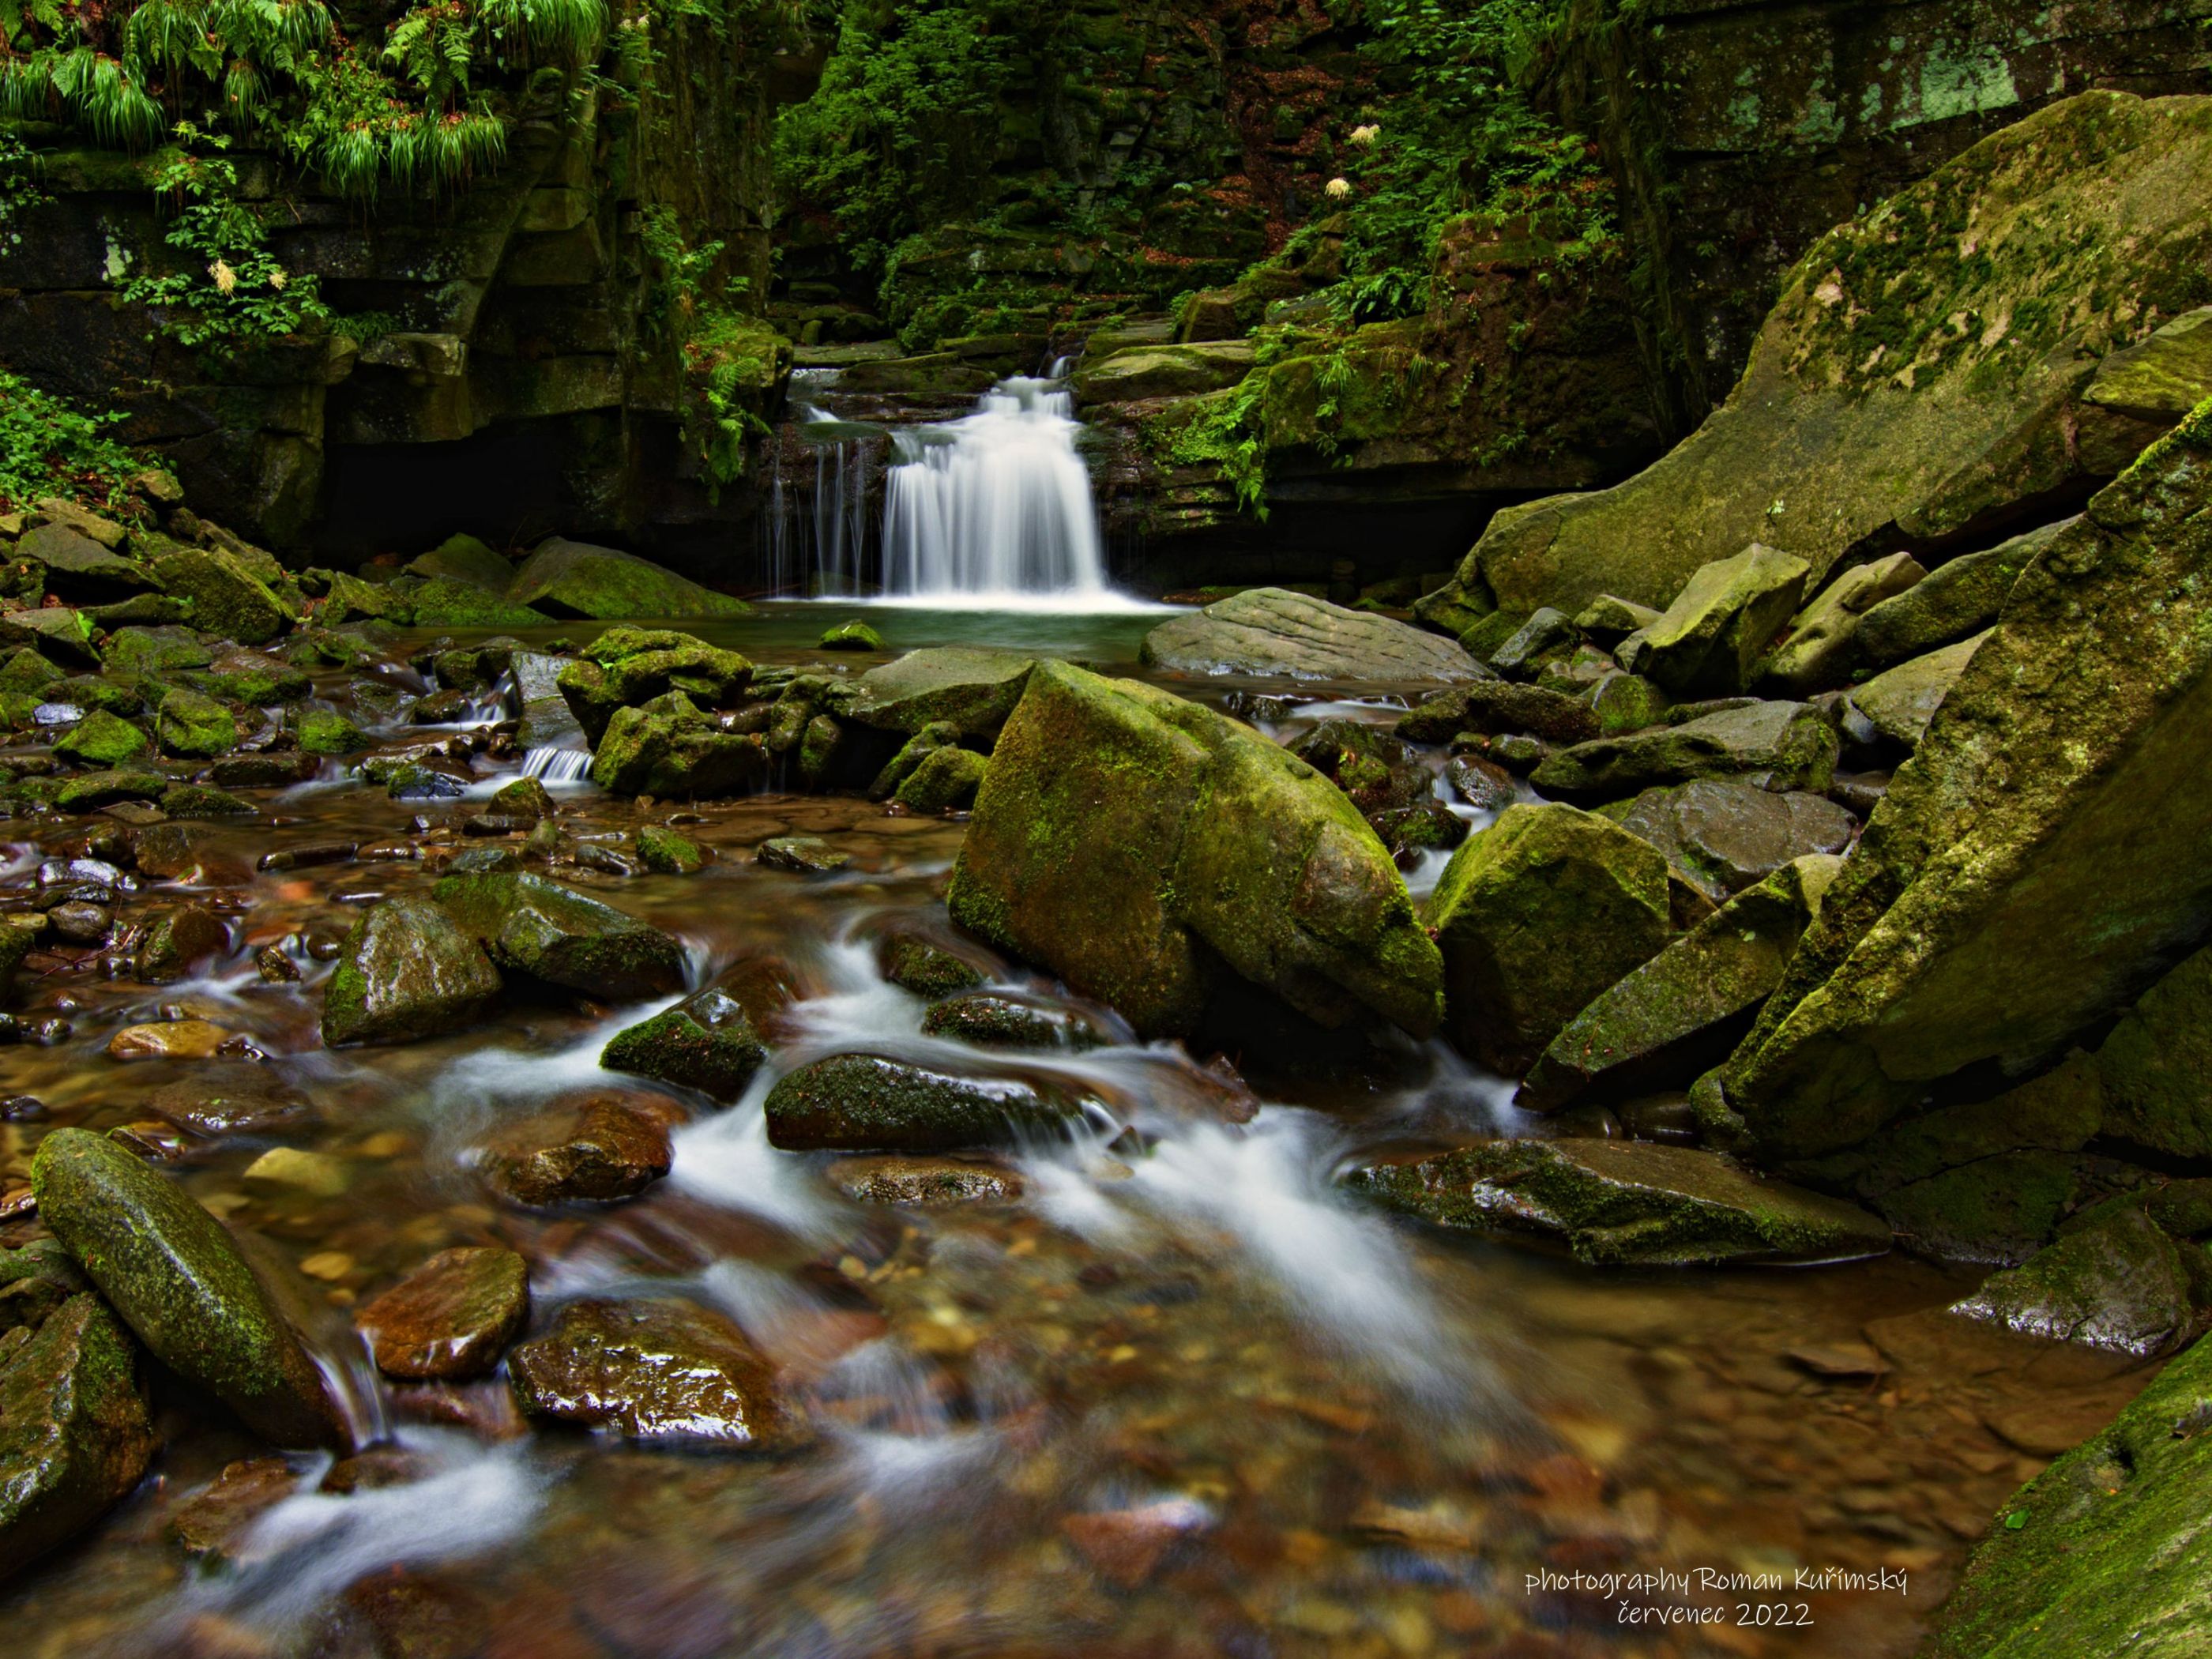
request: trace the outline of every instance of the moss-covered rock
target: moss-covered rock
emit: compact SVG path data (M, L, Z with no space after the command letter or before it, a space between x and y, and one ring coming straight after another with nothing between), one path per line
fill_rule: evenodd
M966 809L973 804L989 769L986 757L969 750L947 745L928 754L897 788L893 800L915 812L930 813Z
M948 720L927 724L909 738L872 781L867 792L870 799L880 801L890 799L926 759L939 750L958 744L959 728Z
M722 990L711 988L645 1021L620 1031L603 1049L599 1061L605 1068L696 1090L727 1103L738 1099L769 1053L739 1002Z
M589 740L596 745L619 708L647 703L672 690L708 708L728 708L743 695L754 668L746 658L680 632L619 627L607 630L586 649L582 659L561 669L556 684Z
M1832 781L1840 745L1833 727L1810 704L1762 701L1636 732L1596 739L1547 755L1530 774L1532 784L1546 793L1591 801L1617 799L1648 788L1702 778L1735 777L1770 789L1823 792Z
M512 780L493 793L490 803L492 812L507 817L537 819L552 816L556 809L550 792L538 777L525 776Z
M766 785L771 757L760 734L728 732L680 690L671 690L640 707L617 708L595 747L590 775L592 781L614 793L669 799L703 799L744 793Z
M1994 1273L1978 1291L1952 1305L1951 1312L2027 1334L2148 1358L2185 1344L2204 1329L2198 1302L2212 1298L2212 1261L2198 1244L2170 1237L2142 1209L2124 1203L2109 1206L2019 1267Z
M2065 531L2075 520L2069 518L2010 538L1985 551L1965 555L1936 567L1922 581L1868 610L1853 635L1854 653L1860 660L1877 669L1923 655L1984 631L1996 622L2018 575L2053 538Z
M173 625L155 627L125 627L112 631L101 647L102 664L108 672L123 674L155 675L206 669L213 665L212 653L191 629Z
M1516 1076L1534 1062L1571 1018L1595 996L1657 954L1667 941L1669 914L1666 861L1655 848L1601 817L1564 805L1513 805L1454 854L1427 909L1443 956L1447 1012L1453 1036L1462 1048L1501 1073Z
M464 583L495 594L504 594L514 575L514 565L482 540L465 533L456 533L428 552L411 560L404 568L409 575Z
M1705 564L1693 573L1657 620L1624 639L1618 653L1622 667L1650 679L1672 694L1683 696L1720 696L1742 692L1798 607L1810 569L1804 561L1755 542L1732 556Z
M1927 574L1912 555L1899 552L1843 570L1790 621L1785 637L1759 672L1800 697L1841 685L1859 657L1858 635L1862 619L1869 611L1913 589Z
M704 867L707 854L698 844L673 830L659 825L645 825L636 834L636 847L640 860L648 870L665 874L693 875Z
M545 611L487 591L471 582L441 578L405 583L403 592L414 625L419 628L492 629L507 629L544 626L556 619Z
M669 994L682 988L686 970L682 946L661 930L545 878L529 874L491 873L446 876L432 890L436 903L501 967L598 996L626 1000Z
M198 904L161 905L148 914L139 925L132 951L133 972L138 979L150 985L179 981L229 949L228 930L212 910Z
M1434 1029L1440 1012L1441 964L1384 848L1346 797L1307 765L1231 720L1156 689L1050 662L1039 664L997 744L947 896L956 921L999 947L1050 968L1079 991L1111 1003L1148 1034L1191 1030L1203 1012L1216 975L1224 965L1324 1024L1340 1024L1362 1006L1418 1034Z
M1729 1107L1757 1142L1784 1155L1807 1155L1851 1145L1922 1097L1929 1084L1980 1061L2060 1052L2077 1031L2128 1005L2212 924L2212 872L2199 855L2212 831L2206 735L2212 727L2212 599L2201 574L2212 554L2212 404L2152 449L2021 574L1997 628L1975 653L1873 816L1783 985L1721 1079Z
M1233 386L1243 379L1254 365L1255 345L1247 339L1142 345L1114 352L1094 363L1088 356L1071 382L1078 398L1086 404L1194 396Z
M861 675L845 714L862 725L881 730L920 733L934 725L949 725L960 738L985 738L996 732L1021 699L1035 659L1018 653L970 647L945 647L916 650Z
M311 708L301 712L293 726L300 749L310 754L339 756L358 753L368 747L368 740L358 726L337 711L324 708Z
M92 1524L137 1485L157 1446L137 1376L137 1354L130 1337L52 1240L0 1255L0 1583Z
M1601 725L1591 705L1575 697L1536 685L1502 681L1482 681L1441 692L1418 705L1397 722L1395 732L1402 739L1425 744L1444 743L1460 733L1527 733L1549 743L1571 745L1600 737Z
M988 978L983 971L956 954L914 934L898 934L886 940L882 951L884 976L890 982L924 998L939 999L984 985Z
M321 1027L325 1044L408 1042L463 1028L482 1015L501 990L501 974L478 943L435 904L409 896L380 900L362 914L346 936L325 988Z
M1279 587L1250 588L1193 613L1164 623L1146 635L1140 653L1146 665L1171 672L1206 676L1236 674L1422 685L1449 684L1478 678L1483 672L1453 641L1385 617L1335 605L1326 600Z
M750 614L750 607L736 599L710 591L649 561L614 550L556 538L539 545L514 574L507 598L556 617L615 621L641 619L737 617Z
M884 652L887 647L880 633L869 624L856 618L834 625L824 631L817 641L818 649L877 653Z
M173 597L191 601L194 626L246 645L266 644L297 621L297 611L243 558L222 548L185 546L170 542L154 551L149 562L162 589Z
M114 1142L88 1131L59 1128L41 1140L32 1170L40 1216L145 1346L173 1370L228 1404L251 1429L284 1447L343 1443L343 1434L319 1374L220 1222L171 1182Z
M979 993L951 997L933 1005L924 1015L921 1026L926 1035L948 1037L986 1048L1080 1049L1096 1046L1106 1039L1091 1021L1073 1010L1035 1003L1006 994Z
M228 708L210 697L182 687L173 687L162 696L156 716L155 733L161 752L176 757L210 759L236 746L240 738L236 720Z
M82 765L109 769L121 768L150 753L153 745L144 732L131 723L104 710L94 709L54 744L54 754Z
M1916 543L1940 540L2023 501L2117 471L2157 428L2075 404L2101 355L2135 343L2166 320L2199 305L2212 231L2198 208L2212 174L2212 103L2093 92L2050 106L1983 142L1814 245L1792 270L1729 399L1692 437L1640 475L1613 489L1505 508L1462 563L1459 583L1509 609L1580 608L1604 592L1655 606L1670 602L1698 568L1762 541L1805 559L1817 584L1844 552L1894 532Z
M834 873L849 867L853 861L851 854L820 836L775 836L763 842L756 851L755 861L763 866L795 873L814 875Z
M2131 1142L2182 1158L2212 1158L2212 949L2194 952L2151 987L2116 1026L2098 1051L2096 1069L2101 1083L2105 1121L2113 1133Z
M1633 1142L1574 1139L1492 1141L1414 1161L1375 1163L1356 1167L1342 1177L1345 1186L1382 1204L1439 1225L1498 1234L1532 1233L1562 1240L1577 1260L1594 1265L1697 1266L1741 1261L1826 1261L1883 1254L1892 1244L1888 1229L1879 1219L1837 1200L1754 1176L1716 1153L1680 1146Z
M161 773L132 769L112 769L87 774L67 781L54 795L54 804L64 811L74 812L92 812L125 800L158 801L173 784L172 780Z
M783 1149L935 1152L1019 1143L1041 1133L1073 1132L1086 1121L1085 1106L1079 1098L1023 1081L970 1079L890 1058L865 1054L842 1054L813 1062L784 1076L769 1091L763 1106L770 1143Z

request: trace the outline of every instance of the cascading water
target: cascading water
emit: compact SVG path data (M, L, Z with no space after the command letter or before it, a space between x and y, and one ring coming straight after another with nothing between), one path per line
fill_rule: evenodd
M1070 395L1058 380L1016 377L1000 382L961 421L894 434L896 463L886 477L883 586L890 597L972 602L1048 598L1079 604L1108 597L1103 545Z

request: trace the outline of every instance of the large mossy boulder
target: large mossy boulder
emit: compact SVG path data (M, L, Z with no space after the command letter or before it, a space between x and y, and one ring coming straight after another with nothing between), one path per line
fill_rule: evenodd
M2151 988L2113 1029L2097 1053L2097 1070L2101 1084L2105 1121L2115 1136L2174 1157L2197 1159L2212 1158L2212 948L2191 955Z
M1573 614L1603 594L1665 606L1699 568L1762 541L1804 559L1816 586L1846 552L1893 536L1920 544L1954 536L2021 503L2116 472L2161 424L2076 403L2104 357L2203 303L2203 272L2212 259L2212 100L2094 92L2056 104L1991 137L1815 243L1792 270L1729 399L1691 438L1643 473L1608 490L1540 500L1500 512L1461 567L1459 586L1509 611L1556 605Z
M2202 1651L2208 1616L2212 1616L2212 1556L2201 1547L2205 1495L2212 1480L2212 1342L2200 1340L2167 1364L2112 1424L2050 1465L2006 1502L1935 1621L1922 1659L2057 1659L2057 1656L2130 1655L2147 1659L2184 1659Z
M591 743L598 744L616 712L627 706L642 705L674 690L709 709L731 706L741 696L752 674L752 664L739 653L718 647L686 633L626 627L611 629L586 647L581 659L559 672L556 685Z
M1620 665L1680 697L1724 696L1745 691L1775 641L1797 611L1810 569L1803 560L1755 542L1736 555L1698 568L1657 619L1626 637L1618 651Z
M1434 1030L1440 1014L1441 963L1384 847L1347 798L1309 766L1234 720L1154 688L1048 661L1037 665L995 749L947 895L955 921L1000 949L1051 969L1079 992L1109 1002L1148 1035L1194 1028L1224 969L1263 987L1322 1024L1340 1025L1363 1006L1419 1035Z
M1852 1145L1917 1101L1933 1082L1986 1060L2018 1065L2061 1052L2077 1033L2128 1006L2212 927L2212 403L2148 452L2019 575L1998 626L1973 655L1872 817L1780 988L1718 1082L1742 1134L1771 1153L1801 1157Z
M1018 652L965 646L920 648L861 675L843 712L863 726L918 735L935 726L949 726L955 738L981 738L995 733L1021 700L1036 659Z
M639 707L617 708L596 744L589 775L592 782L613 793L667 799L708 799L745 793L765 787L771 766L770 752L760 734L728 731L680 690L671 690Z
M320 1374L220 1222L173 1182L116 1143L88 1131L64 1127L50 1133L40 1144L31 1172L40 1216L142 1343L171 1369L223 1401L253 1431L283 1447L341 1443L344 1434Z
M1335 605L1327 601L1281 588L1254 588L1164 623L1147 635L1141 648L1142 661L1158 669L1208 677L1230 674L1412 685L1448 684L1484 678L1485 670L1452 641L1382 616Z
M651 562L616 550L556 538L540 544L514 573L506 596L518 604L557 617L604 621L730 617L750 615L750 607L732 597L715 592Z
M1951 1312L2030 1335L2146 1358L2171 1351L2196 1337L2204 1328L2199 1304L2212 1301L2212 1259L2199 1244L2171 1237L2143 1209L2122 1199L2099 1209L2020 1266L1995 1272L1977 1291L1953 1304Z
M1597 739L1549 754L1533 770L1530 781L1541 792L1579 801L1612 801L1650 788L1704 778L1735 778L1771 790L1820 792L1831 783L1841 745L1835 730L1816 708L1802 702L1761 702L1720 710L1680 722Z
M281 575L272 563L260 570L234 551L215 547L193 547L165 542L155 550L149 563L165 592L191 603L192 623L198 629L248 646L264 644L282 634L299 618L295 607L276 590L268 577Z
M137 1376L137 1357L132 1340L54 1241L0 1252L0 1582L90 1525L134 1490L157 1445Z
M595 899L543 877L524 873L471 873L444 876L434 886L432 896L463 932L480 943L495 965L596 996L628 1000L672 994L684 985L685 964L682 946L673 937Z
M1598 816L1559 803L1510 806L1492 826L1472 837L1453 855L1431 900L1428 914L1443 954L1447 1011L1452 1036L1462 1048L1501 1073L1517 1076L1528 1068L1571 1018L1594 998L1656 955L1668 940L1669 910L1667 861L1654 847Z
M483 1014L501 989L501 975L480 945L440 907L419 897L400 896L378 901L362 915L347 934L325 986L321 1031L325 1044L404 1042L465 1028Z
M1875 1217L1832 1198L1755 1176L1715 1152L1674 1146L1593 1139L1519 1140L1484 1143L1416 1160L1375 1162L1356 1167L1341 1178L1347 1188L1390 1208L1438 1225L1495 1234L1532 1234L1559 1240L1583 1262L1601 1266L1699 1266L1735 1261L1828 1261L1884 1254L1892 1246L1888 1228Z
M770 1143L783 1149L857 1152L937 1152L996 1146L1018 1146L1038 1136L1079 1132L1087 1120L1085 1105L1079 1097L1015 1079L969 1078L878 1054L850 1053L829 1056L787 1074L769 1090L763 1109Z

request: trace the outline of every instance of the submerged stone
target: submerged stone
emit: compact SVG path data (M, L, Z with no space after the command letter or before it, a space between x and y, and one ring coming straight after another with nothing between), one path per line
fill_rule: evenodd
M635 1196L667 1173L673 1161L669 1131L673 1103L660 1097L636 1097L607 1092L561 1105L498 1131L485 1151L483 1167L489 1182L505 1197L525 1206L542 1206L573 1201L611 1202Z
M772 868L807 874L833 873L848 867L852 862L852 856L823 838L811 836L779 836L763 842L755 854L756 863Z
M912 1208L933 1208L1018 1202L1025 1187L1018 1172L1006 1166L967 1158L886 1156L839 1158L830 1164L823 1173L832 1185L854 1201Z

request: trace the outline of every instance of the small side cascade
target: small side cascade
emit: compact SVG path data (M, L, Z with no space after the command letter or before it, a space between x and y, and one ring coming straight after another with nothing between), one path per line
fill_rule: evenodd
M809 398L827 396L838 372L833 369L799 369L793 376L793 405L799 418L787 430L771 470L769 502L762 526L763 573L772 594L850 593L866 583L874 544L872 499L879 484L881 429L842 419Z

